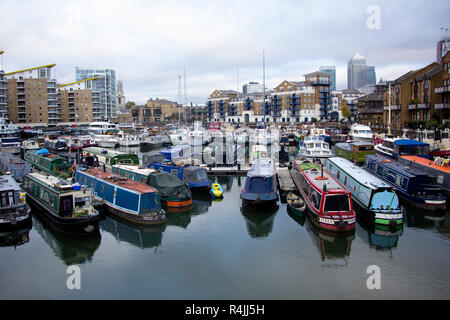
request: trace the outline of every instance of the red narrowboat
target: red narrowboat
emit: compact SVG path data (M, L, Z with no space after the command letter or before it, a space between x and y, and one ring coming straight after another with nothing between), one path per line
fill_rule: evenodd
M300 192L308 208L307 213L313 223L317 226L323 229L336 232L343 232L354 231L355 227L355 213L352 206L352 202L351 193L343 185L320 166L309 161L295 161L290 172L293 181Z

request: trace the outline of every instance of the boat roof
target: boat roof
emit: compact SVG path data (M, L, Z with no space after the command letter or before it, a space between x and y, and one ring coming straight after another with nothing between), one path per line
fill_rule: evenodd
M111 167L121 169L132 172L148 176L149 175L154 172L156 171L153 169L143 167L139 167L130 165L124 165L118 164L120 165L115 165Z
M275 173L274 163L273 159L269 158L259 158L254 162L250 170L248 171L247 176L250 177L254 177L258 176L265 177L272 177Z
M327 163L329 161L336 165L359 182L365 186L372 189L381 188L389 188L390 186L374 175L363 169L355 165L350 161L346 159L338 157L332 157L327 159Z
M4 175L0 176L0 191L9 190L22 190L12 175Z
M412 168L397 161L389 158L378 155L367 155L365 160L374 161L380 163L384 165L387 165L393 169L410 178L413 177L418 176L422 176L427 175L426 173L422 171L415 168Z
M47 154L36 154L37 151L35 150L28 150L27 153L33 153L33 154L47 159L52 162L58 160L66 160L66 159L58 155L49 153Z
M35 172L31 173L27 175L30 176L46 185L59 191L62 192L74 191L73 188L73 184L66 180L52 175L46 175L41 173Z
M404 146L427 146L430 144L426 143L411 139L397 139L399 140L395 140L394 143L395 145Z
M81 172L97 178L108 182L121 187L124 188L135 191L139 193L151 193L158 192L157 190L146 184L141 182L132 180L110 172L107 172L97 169L88 168L90 169L79 170Z
M354 124L351 126L351 130L357 129L358 130L363 129L367 130L371 130L372 129L368 126L360 124Z
M318 165L308 161L303 163L295 159L294 162L299 168L301 168L304 173L313 183L318 189L323 190L324 185L326 185L328 191L343 191L348 194L350 192L344 188L337 180L324 169L323 172L323 176L327 178L323 180L315 179L321 177L322 172L322 168Z
M415 162L434 169L439 170L446 173L450 173L450 167L445 167L434 164L434 162L428 159L422 157L416 156L401 156L401 158L406 159L410 161Z

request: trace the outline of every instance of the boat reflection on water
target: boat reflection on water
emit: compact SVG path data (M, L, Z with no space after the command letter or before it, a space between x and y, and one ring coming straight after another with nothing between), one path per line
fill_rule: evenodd
M405 219L407 227L413 228L428 229L432 229L445 220L446 211L436 212L425 212L415 208L410 207L406 207L406 211L405 213L406 219Z
M32 228L32 219L28 219L27 223L16 230L0 231L0 247L16 247L24 244L28 242L29 242L29 232Z
M58 258L59 258L68 266L75 264L82 264L88 262L92 262L94 253L100 245L101 241L101 236L99 232L89 235L74 235L60 234L59 232L55 232L35 216L33 216L33 229L37 231L37 232L50 247Z
M324 267L336 268L345 267L349 264L347 259L350 255L351 248L351 244L355 237L355 232L337 233L319 228L312 223L309 217L306 217L306 221L305 226L308 233L313 241L314 245L318 248L322 261L326 261L330 263L321 266Z
M190 222L192 217L208 212L209 208L212 204L213 200L209 194L202 194L192 194L192 210L177 213L168 211L166 213L166 224L170 226L171 225L180 227L186 229Z
M244 217L246 221L248 233L252 238L264 238L268 236L272 232L273 228L273 224L275 215L278 210L278 206L273 207L266 210L258 210L242 206L241 205L241 212Z
M166 224L146 225L147 226L135 224L124 220L113 219L107 216L106 218L99 222L100 230L110 233L117 240L126 242L140 248L150 248L159 247L162 242L162 234L166 228Z
M240 179L240 177L228 176L215 176L210 178L213 184L216 183L220 184L222 186L223 190L227 192L231 191L233 183L235 179Z
M397 225L395 227L391 227L370 222L360 217L362 216L357 214L357 221L359 225L356 229L356 232L359 238L361 238L364 242L369 244L369 246L381 251L389 250L395 247L397 247L399 239L403 232L403 224Z
M297 213L292 212L290 208L288 207L287 206L287 211L289 216L300 225L303 227L305 223L306 219L306 215L302 213L303 214Z

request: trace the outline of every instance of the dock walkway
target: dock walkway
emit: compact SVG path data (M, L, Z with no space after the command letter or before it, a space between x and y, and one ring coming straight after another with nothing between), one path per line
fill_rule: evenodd
M291 177L289 172L289 168L285 167L287 168L277 168L277 172L278 186L280 196L283 201L287 195L290 191L296 190L296 187Z

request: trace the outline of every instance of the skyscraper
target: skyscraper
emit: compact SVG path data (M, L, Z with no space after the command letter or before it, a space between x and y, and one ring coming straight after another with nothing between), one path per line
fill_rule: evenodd
M100 103L98 109L93 110L93 117L94 121L98 120L102 120L113 119L117 117L117 99L116 90L117 88L115 72L114 70L106 69L83 69L76 67L76 80L78 81L96 77L100 77L92 82L92 91L100 91Z
M323 66L319 68L319 71L322 72L326 73L330 75L330 89L331 91L335 91L336 89L336 67L334 66Z
M348 76L347 80L348 84L348 89L354 89L363 87L367 84L376 84L375 66L367 66L367 60L358 53L356 53L350 61L349 59L347 73L348 71Z

